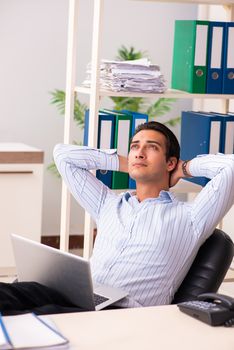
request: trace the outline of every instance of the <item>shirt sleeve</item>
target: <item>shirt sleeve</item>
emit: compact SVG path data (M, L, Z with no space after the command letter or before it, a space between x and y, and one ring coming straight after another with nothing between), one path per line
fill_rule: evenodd
M194 176L204 176L211 179L197 196L191 206L191 217L194 225L194 229L198 235L205 239L209 236L214 229L231 207L234 201L234 155L216 154L218 155L209 155L199 156L193 159L190 163L189 169L191 174Z
M54 147L54 159L58 170L70 191L75 198L84 209L87 210L94 220L97 220L99 215L100 209L104 203L107 193L110 192L109 188L96 178L90 171L98 169L103 170L119 170L119 161L116 150L100 150L89 147L59 144Z

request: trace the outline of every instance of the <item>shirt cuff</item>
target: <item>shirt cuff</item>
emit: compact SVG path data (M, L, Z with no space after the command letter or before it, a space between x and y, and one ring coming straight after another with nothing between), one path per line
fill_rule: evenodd
M118 171L119 169L119 159L117 153L117 149L100 149L99 152L99 164L98 168L101 170L105 170Z
M210 179L214 177L223 167L228 166L229 162L233 162L233 155L225 155L221 153L216 153L218 154L209 154L199 155L195 158L191 160L189 166L189 170L192 176L202 176L206 177Z

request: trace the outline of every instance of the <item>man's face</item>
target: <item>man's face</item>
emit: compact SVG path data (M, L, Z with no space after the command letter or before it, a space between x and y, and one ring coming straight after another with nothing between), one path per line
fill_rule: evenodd
M175 164L170 160L166 162L166 140L165 136L161 133L153 130L142 130L135 135L130 146L130 149L128 157L128 163L129 175L134 179L139 182L147 183L148 182L157 182L163 179L168 176L168 172L174 168Z

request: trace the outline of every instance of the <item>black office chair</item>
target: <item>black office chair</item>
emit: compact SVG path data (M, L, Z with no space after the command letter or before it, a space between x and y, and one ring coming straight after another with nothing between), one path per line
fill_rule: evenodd
M234 245L230 237L220 229L215 229L213 234L206 240L200 248L194 261L191 267L179 288L174 296L172 304L176 304L184 301L195 300L199 294L210 292L216 293L221 284L232 261L234 254Z

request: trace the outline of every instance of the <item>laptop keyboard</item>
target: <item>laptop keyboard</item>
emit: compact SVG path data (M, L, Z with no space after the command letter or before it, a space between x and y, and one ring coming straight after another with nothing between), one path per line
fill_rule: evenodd
M94 294L94 302L95 306L96 306L108 300L109 300L109 299L105 297L94 293L93 296Z

